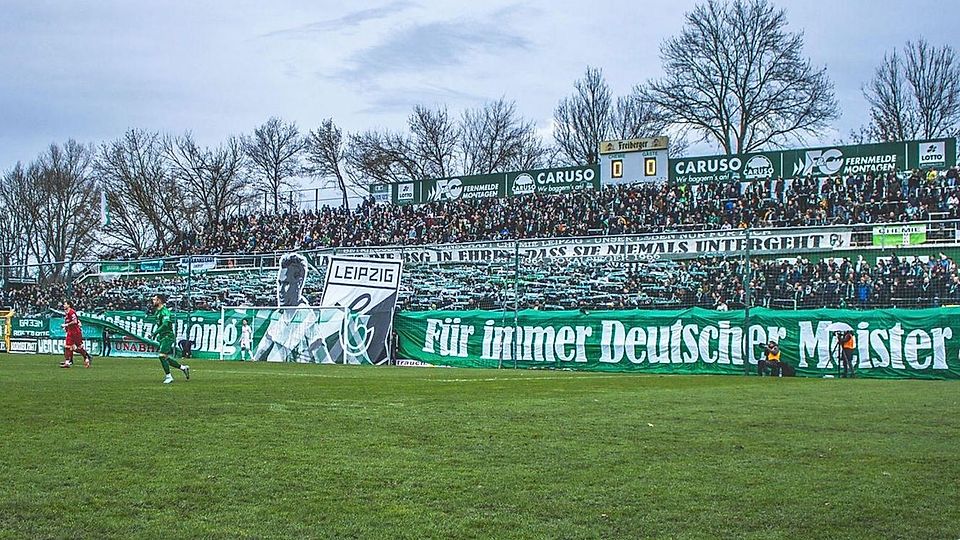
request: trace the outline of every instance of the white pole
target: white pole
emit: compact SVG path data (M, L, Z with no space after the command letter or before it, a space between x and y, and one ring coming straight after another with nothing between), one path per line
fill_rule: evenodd
M218 347L219 349L219 357L220 361L224 361L225 335L225 308L221 305L220 314L219 341Z

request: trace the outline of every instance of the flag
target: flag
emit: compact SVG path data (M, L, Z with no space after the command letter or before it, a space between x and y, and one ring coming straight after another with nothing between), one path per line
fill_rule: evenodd
M110 223L110 218L109 207L107 197L107 192L105 188L101 187L100 194L100 222L101 226L108 226Z

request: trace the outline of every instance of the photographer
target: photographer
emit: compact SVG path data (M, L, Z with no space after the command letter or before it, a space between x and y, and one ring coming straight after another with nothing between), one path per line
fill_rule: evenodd
M101 356L110 356L112 349L112 343L110 334L107 328L105 326L102 330L101 339L102 339L101 352Z
M769 368L771 376L775 375L782 378L784 371L784 365L780 360L781 356L781 352L778 345L775 341L771 340L764 348L765 354L765 358L758 362L758 375L764 376Z
M843 369L842 378L853 377L854 373L852 358L856 344L853 332L848 330L842 333L837 333L838 345L840 348L840 363Z

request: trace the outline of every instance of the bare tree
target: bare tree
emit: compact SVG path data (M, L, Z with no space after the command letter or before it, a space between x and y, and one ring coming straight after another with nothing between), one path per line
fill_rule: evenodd
M166 161L171 175L178 183L184 195L184 209L195 230L199 230L205 226L216 228L221 220L230 214L231 210L239 207L245 184L242 174L244 155L241 143L237 138L231 137L218 147L213 149L200 147L194 140L191 134L187 133L179 137L164 137L162 144Z
M33 195L33 188L29 181L30 175L19 161L12 169L0 178L0 203L6 210L4 219L0 219L0 251L2 251L2 264L6 266L22 266L27 264L30 258L29 247L31 243L31 235L35 234L40 212L30 206L39 203ZM3 273L5 278L12 275L12 270L6 269Z
M460 128L450 116L446 108L429 109L418 104L407 120L410 133L409 149L412 158L418 163L418 167L426 177L442 178L454 174L456 154L460 133Z
M643 89L637 85L631 95L618 97L611 121L612 125L612 138L619 139L649 138L666 135L670 137L669 154L672 157L682 156L689 147L689 141L686 135L686 129L671 125L669 114L643 98Z
M430 109L418 104L408 118L409 133L372 130L350 136L345 153L345 159L352 183L362 186L371 183L384 183L450 176L458 173L456 167L459 157L461 128L451 118L446 108Z
M241 140L236 137L231 137L215 148L207 149L203 170L207 176L208 191L213 191L206 200L204 208L208 215L208 222L217 216L226 216L231 214L231 209L236 208L239 214L245 195L247 182L243 174L245 163L245 156L243 152Z
M95 152L93 146L81 144L71 139L62 146L52 145L40 160L43 176L43 191L50 195L49 214L44 227L48 238L48 255L53 260L77 260L90 254L95 243L93 236L100 223L100 194L94 174Z
M40 263L39 279L63 279L68 270L65 262L84 258L93 253L96 244L94 233L99 225L99 192L93 174L94 149L69 139L63 146L54 144L26 169L18 167L7 176L9 191L6 195L14 197L14 215L29 229L23 230L27 262Z
M124 191L116 189L105 183L103 186L108 218L103 227L105 244L113 248L126 252L130 252L138 256L145 254L159 245L153 224L138 213L136 209L126 206L130 199Z
M408 181L423 178L422 170L411 154L409 138L402 134L385 131L369 130L362 133L350 135L345 154L345 159L349 170L356 171L355 183L361 187L373 183L386 183Z
M508 161L508 168L511 170L527 170L548 167L554 164L556 154L555 150L545 145L543 139L534 128L530 123L522 133L519 141L517 153Z
M641 97L670 114L675 123L688 128L701 136L701 140L714 141L728 154L755 151L768 145L819 131L840 114L825 67L817 70L803 56L803 34L786 32L787 20L785 11L774 7L768 0L735 0L731 2L709 0L686 15L685 25L679 36L667 40L661 47L661 57L666 76L639 90Z
M953 49L948 44L937 48L922 39L915 43L907 42L902 57L896 49L885 57L868 86L862 91L870 106L870 123L865 132L868 138L879 141L900 141L921 138L931 138L956 135L960 129L960 65Z
M342 131L333 121L331 117L323 121L319 128L310 132L306 138L305 152L307 164L306 170L311 174L323 178L334 178L341 192L343 208L349 211L349 196L346 177L344 169L346 163Z
M415 107L408 120L409 133L371 130L349 136L343 155L344 168L351 184L362 186L372 183L403 182L426 178L446 177L461 174L482 174L543 166L551 161L551 151L544 144L533 123L520 117L514 103L501 98L475 109L463 111L459 123L452 120L446 108L430 109L420 106ZM329 163L336 154L328 151L325 161Z
M517 112L515 103L502 98L496 101L490 102L477 109L467 110L462 114L461 125L460 150L462 157L464 174L483 174L507 171L532 160L531 156L536 156L540 159L545 158L547 153L533 123L522 118Z
M609 87L604 78L601 69L588 67L583 77L574 82L575 91L572 95L562 99L554 113L554 139L561 153L573 164L588 163L597 163L600 142L609 138L613 130L613 101Z
M105 190L111 221L104 231L113 242L134 251L138 256L157 248L166 252L180 234L184 211L181 202L184 198L180 187L167 168L160 137L157 133L131 129L122 137L101 147L96 166L97 173Z
M919 119L915 109L911 104L901 58L895 49L891 55L885 56L882 64L877 69L868 89L863 89L864 96L870 105L871 122L867 128L861 130L859 135L868 140L885 141L908 140L919 130Z
M266 194L272 198L274 212L280 212L280 193L284 187L290 187L290 178L300 175L302 171L301 158L305 143L295 123L287 123L273 116L263 124L255 129L253 135L243 137L243 148L249 161L250 170Z
M574 83L575 93L561 100L554 112L554 139L564 162L570 164L597 163L598 149L602 140L643 138L664 135L671 131L669 115L650 101L644 98L641 87L636 87L632 94L614 99L600 69L588 67L583 77ZM671 153L686 147L683 137L675 137L671 142Z

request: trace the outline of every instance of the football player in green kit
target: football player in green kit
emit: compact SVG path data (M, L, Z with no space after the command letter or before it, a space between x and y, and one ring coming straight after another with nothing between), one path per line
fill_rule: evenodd
M159 343L158 351L161 364L165 373L163 384L170 384L174 380L170 372L171 366L182 371L186 379L190 380L190 366L180 364L174 359L175 335L172 314L166 306L166 296L158 294L153 296L153 303L155 310L155 328L151 337Z

